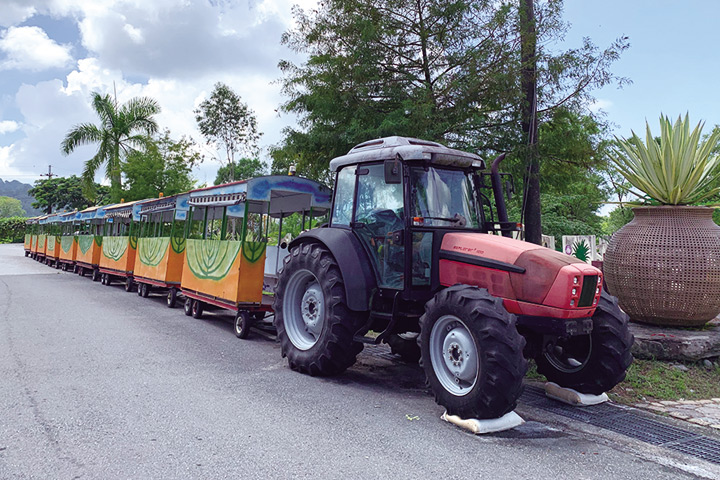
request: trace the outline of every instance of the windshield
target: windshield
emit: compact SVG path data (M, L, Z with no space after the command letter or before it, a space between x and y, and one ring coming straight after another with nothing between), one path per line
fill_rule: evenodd
M442 169L433 167L413 167L411 171L411 182L412 188L411 195L413 226L427 226L453 228L479 229L480 225L475 192L471 175L459 170Z

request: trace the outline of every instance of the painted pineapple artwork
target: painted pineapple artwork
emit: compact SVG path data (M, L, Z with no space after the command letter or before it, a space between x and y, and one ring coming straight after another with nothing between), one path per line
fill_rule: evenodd
M587 263L591 263L593 261L598 259L597 256L596 237L591 235L579 235L575 236L563 236L563 251L565 254L573 256Z

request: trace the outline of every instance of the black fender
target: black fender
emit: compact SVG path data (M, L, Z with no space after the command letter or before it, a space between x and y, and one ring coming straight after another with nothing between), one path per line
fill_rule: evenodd
M339 228L317 228L303 233L290 242L289 251L305 243L318 243L324 245L330 252L338 263L344 283L347 302L350 309L354 311L369 311L371 294L376 287L376 281L370 265L370 261L364 248L351 230Z

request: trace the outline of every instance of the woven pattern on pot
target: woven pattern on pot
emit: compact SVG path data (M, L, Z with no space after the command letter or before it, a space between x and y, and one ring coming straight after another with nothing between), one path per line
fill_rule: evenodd
M691 326L702 325L720 313L720 228L712 220L713 209L705 207L670 206L640 207L633 209L635 218L612 236L605 254L603 267L609 292L618 297L620 305L634 321L664 325Z

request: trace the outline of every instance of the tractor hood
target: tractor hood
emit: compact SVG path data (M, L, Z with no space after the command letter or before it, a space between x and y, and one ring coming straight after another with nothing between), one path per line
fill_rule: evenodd
M601 274L599 270L576 258L535 244L494 235L479 233L448 233L443 238L440 253L440 284L447 285L462 283L487 288L491 294L510 300L565 309L583 307L594 308L594 301L599 295L597 288ZM583 289L583 279L588 279Z

